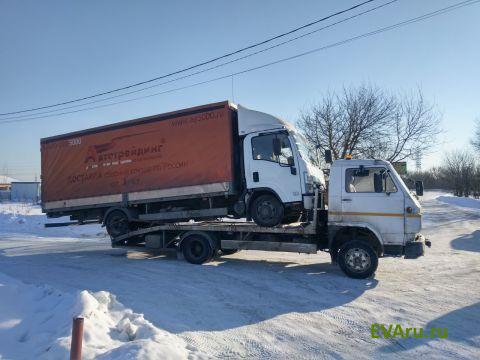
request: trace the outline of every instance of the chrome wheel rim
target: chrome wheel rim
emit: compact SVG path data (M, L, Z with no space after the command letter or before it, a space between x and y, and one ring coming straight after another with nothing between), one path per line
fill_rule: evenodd
M370 267L371 263L371 258L368 252L361 248L353 248L348 250L345 257L347 266L354 272L362 272L366 270Z

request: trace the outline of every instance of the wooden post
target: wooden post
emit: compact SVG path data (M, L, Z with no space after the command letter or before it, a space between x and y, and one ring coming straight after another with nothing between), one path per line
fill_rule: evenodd
M70 360L81 360L82 356L82 348L83 332L84 318L80 317L73 318L72 333L71 347L70 356Z

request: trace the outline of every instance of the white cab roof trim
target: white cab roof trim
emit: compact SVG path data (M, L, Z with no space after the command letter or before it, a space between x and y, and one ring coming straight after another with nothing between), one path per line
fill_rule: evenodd
M278 118L269 114L249 109L238 104L238 125L239 135L245 135L254 132L263 131L286 128L290 128L291 125L285 121Z

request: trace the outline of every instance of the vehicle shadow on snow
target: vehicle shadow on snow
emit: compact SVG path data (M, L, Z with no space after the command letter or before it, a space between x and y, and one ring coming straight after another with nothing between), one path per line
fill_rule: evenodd
M301 264L291 261L272 261L252 259L244 252L233 257L224 257L210 264L198 266L167 256L154 256L129 253L125 255L115 250L100 250L28 254L16 254L0 252L0 267L3 272L25 282L41 285L46 284L64 291L88 290L93 292L104 290L113 293L120 302L135 312L144 314L145 318L158 327L173 333L189 331L213 331L230 329L257 323L286 314L316 312L342 306L353 301L370 289L375 288L378 282L374 279L357 280L348 278L335 266L320 258L321 263Z
M396 338L394 343L379 348L381 352L390 353L401 351L405 351L413 349L423 345L427 345L432 342L452 341L476 348L478 348L478 338L475 342L474 338L480 336L480 326L478 326L478 314L480 314L480 302L462 308L454 310L435 319L423 326L424 331L423 335L430 336L430 329L434 328L441 329L442 333L446 328L448 335L447 339L441 339L437 338L437 331L434 332L434 337L421 339L411 338L402 339ZM420 328L421 324L408 324L409 326Z
M457 250L462 250L476 252L480 252L480 230L477 230L470 234L465 234L451 241L450 246L451 244L451 247Z

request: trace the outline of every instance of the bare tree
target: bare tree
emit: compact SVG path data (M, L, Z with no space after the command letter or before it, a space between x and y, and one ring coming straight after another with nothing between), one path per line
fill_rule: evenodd
M409 178L423 180L426 189L437 189L450 190L456 196L473 196L480 199L480 162L476 160L475 155L467 150L462 149L449 152L445 154L442 166L438 167L433 167L425 171L420 171L409 173Z
M357 89L344 89L343 94L328 94L320 103L315 105L308 111L302 114L298 125L312 146L321 150L331 149L334 159L342 158L346 155L356 153L361 149L367 147L366 141L369 137L382 135L377 130L385 126L391 113L394 109L394 101L386 96L377 88L363 86Z
M478 185L476 182L477 172L479 171L474 156L470 152L463 150L456 150L446 154L443 167L444 169L444 174L446 181L454 191L454 195L459 196L469 196L476 192Z
M341 94L329 94L319 103L313 106L307 111L301 114L298 125L311 145L312 149L319 149L323 151L331 148L334 159L343 158L348 154L372 158L383 158L393 162L412 158L417 152L426 153L432 148L436 137L440 132L439 125L440 119L433 106L426 103L420 90L413 96L392 96L376 87L363 85L357 88L344 89Z
M422 180L424 184L425 189L434 189L451 190L452 188L450 182L447 181L447 177L445 175L445 169L442 167L433 167L429 169L422 171L414 171L408 173L408 178L418 180ZM411 185L410 184L406 182L407 185Z
M478 151L480 151L480 118L477 118L475 121L475 126L473 138L471 139L471 143L474 148Z

